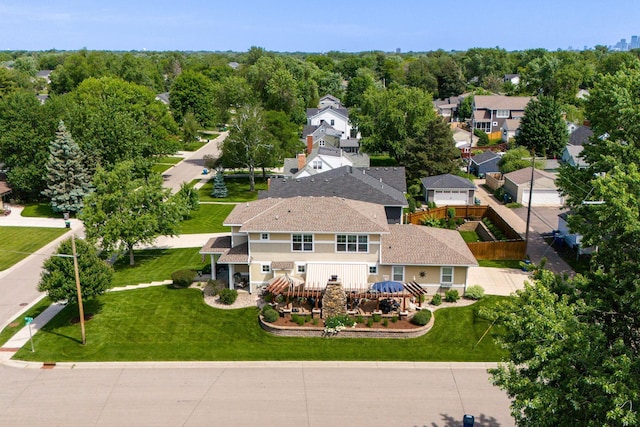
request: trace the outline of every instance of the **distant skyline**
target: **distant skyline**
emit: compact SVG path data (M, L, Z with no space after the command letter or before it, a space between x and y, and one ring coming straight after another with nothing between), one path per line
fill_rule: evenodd
M338 51L355 52L376 50L395 51L465 50L475 47L499 47L510 51L537 48L550 50L614 45L620 40L640 33L640 10L636 0L616 0L605 2L599 0L508 2L489 0L483 2L463 0L453 2L407 1L389 2L377 1L310 2L287 0L275 0L267 2L187 0L179 1L156 0L92 2L76 0L0 0L0 50L77 50L83 48L94 50L119 50L246 51L252 46L258 46L270 51L291 52L317 52Z

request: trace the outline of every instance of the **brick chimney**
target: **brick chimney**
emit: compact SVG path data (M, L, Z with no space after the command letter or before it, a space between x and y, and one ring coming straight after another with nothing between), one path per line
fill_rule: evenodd
M306 163L306 157L305 153L299 153L297 156L298 170L302 170L305 167Z
M311 135L307 135L307 150L306 154L308 155L311 154L313 146L313 136Z

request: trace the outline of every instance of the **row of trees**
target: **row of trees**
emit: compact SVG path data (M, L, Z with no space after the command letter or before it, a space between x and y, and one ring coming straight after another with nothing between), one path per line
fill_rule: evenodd
M528 286L502 310L495 314L508 330L503 340L511 361L492 371L493 382L506 390L512 400L512 413L519 426L591 425L630 426L640 424L640 275L637 262L640 257L640 145L640 106L636 98L640 90L640 70L624 69L598 79L587 102L586 111L596 136L584 147L583 156L588 166L582 169L565 166L560 171L559 185L572 212L569 221L572 231L582 235L582 246L596 248L588 273L570 278L541 270L536 273L534 284Z

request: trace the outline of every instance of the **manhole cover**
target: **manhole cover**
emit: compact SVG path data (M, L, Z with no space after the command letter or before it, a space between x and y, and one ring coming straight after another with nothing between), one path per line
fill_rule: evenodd
M29 304L27 303L20 303L19 306L26 306Z

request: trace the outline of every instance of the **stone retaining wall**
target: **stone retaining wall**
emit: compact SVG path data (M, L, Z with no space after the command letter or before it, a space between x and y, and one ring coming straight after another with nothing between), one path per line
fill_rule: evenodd
M324 335L324 327L286 327L274 325L264 321L262 315L259 315L259 322L261 327L268 332L276 336L295 337L325 337L348 338L388 338L401 339L416 338L425 334L433 327L435 317L432 312L432 317L427 325L413 329L392 329L392 327L380 328L347 328L334 335Z

